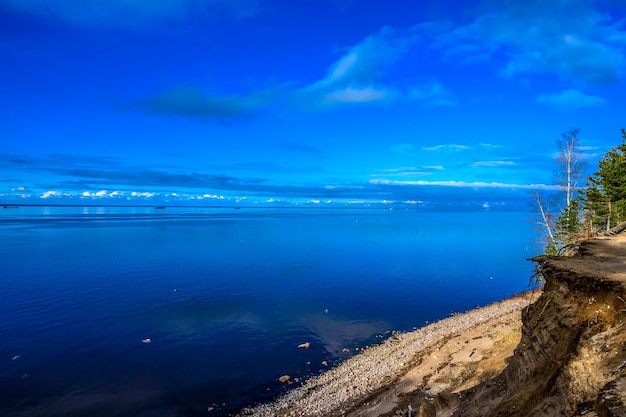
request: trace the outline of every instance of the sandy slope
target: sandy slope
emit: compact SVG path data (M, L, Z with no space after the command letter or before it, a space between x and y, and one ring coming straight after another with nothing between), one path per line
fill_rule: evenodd
M379 345L368 348L363 353L344 362L336 368L308 381L272 403L243 410L240 415L268 416L368 416L393 415L400 410L406 411L414 395L420 396L464 389L488 378L501 371L520 339L521 324L520 311L529 304L531 296L536 299L537 295L527 294L462 314L456 315L413 332L397 335Z

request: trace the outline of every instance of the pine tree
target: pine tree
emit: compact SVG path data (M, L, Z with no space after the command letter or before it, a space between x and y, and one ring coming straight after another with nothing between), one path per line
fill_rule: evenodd
M608 151L598 164L599 170L587 179L587 187L583 197L590 222L597 228L604 224L607 232L613 226L626 220L626 130L622 128L623 143Z

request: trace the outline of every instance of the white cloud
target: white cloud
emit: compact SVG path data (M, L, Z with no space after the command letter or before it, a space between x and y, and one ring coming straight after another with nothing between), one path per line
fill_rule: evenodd
M496 167L511 166L516 165L516 163L512 161L504 160L500 160L498 161L479 161L475 162L470 165L472 167Z
M222 195L212 194L204 193L206 194L167 193L163 193L147 191L132 191L113 190L115 191L101 190L96 192L88 191L78 191L72 192L66 191L50 190L40 194L39 197L43 199L54 198L83 199L113 199L129 201L135 200L156 199L165 199L172 198L186 200L201 200L205 199L222 200L227 200L228 198ZM30 197L31 194L17 193L12 196ZM245 200L246 196L238 199Z
M606 102L603 98L593 95L587 95L575 89L568 89L559 93L551 94L542 94L535 99L539 103L556 107L562 109L576 109L581 108L596 107L604 105Z
M437 152L441 151L445 152L458 151L466 150L470 148L469 146L456 144L441 144L443 145L439 145L428 147L423 147L422 149L426 151L433 151Z
M389 90L367 86L369 87L360 88L348 87L344 89L331 92L324 96L325 100L324 101L331 104L344 103L366 103L390 101L397 96L396 92Z
M459 103L453 92L438 82L427 83L408 89L398 86L396 80L390 75L419 37L426 33L428 25L415 25L407 30L401 31L387 27L367 37L351 48L331 66L325 77L299 90L296 95L305 103L318 107L330 104L377 103L403 99L418 101L427 106L454 107Z
M443 167L434 166L436 167L430 167L404 167L385 169L380 171L385 175L390 174L400 177L423 176L427 176L432 175L433 171L438 171L443 169Z
M324 77L302 88L296 92L296 96L303 104L317 108L323 108L329 105L364 103L379 103L401 98L403 94L400 90L387 86L388 82L387 75L402 58L414 40L410 32L405 33L386 26L379 31L368 36L352 47L342 56L332 64Z
M109 193L107 190L101 190L97 192L93 192L85 191L80 195L84 198L113 198L124 195L123 194L123 192L119 191L114 191Z
M64 194L59 191L53 190L52 190L44 192L41 196L40 194L40 198L45 199L52 197L60 197L64 195Z
M151 198L155 197L156 194L152 192L139 192L133 191L132 193L131 191L131 196L134 197Z
M504 146L502 145L493 144L487 143L480 143L479 146L485 149L494 149L501 148Z
M223 200L225 197L221 195L204 193L206 194L204 194L200 196L198 196L198 199L214 199Z
M391 66L397 62L406 51L410 43L410 38L389 27L385 27L379 31L367 37L352 48L332 65L326 76L319 81L311 85L311 88L320 88L328 86L345 85L367 85L379 79Z
M325 78L318 83L323 84L332 84L341 80L349 77L354 68L357 68L359 61L359 55L354 47L348 54L344 56L333 65Z
M476 182L454 181L426 181L422 180L416 181L405 181L382 179L374 179L369 181L370 184L379 185L412 186L441 186L448 187L471 188L495 188L518 189L533 189L556 190L560 189L558 185L531 184L511 184L495 182Z

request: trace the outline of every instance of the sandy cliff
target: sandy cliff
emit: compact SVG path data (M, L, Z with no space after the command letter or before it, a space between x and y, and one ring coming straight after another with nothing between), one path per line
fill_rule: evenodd
M572 257L540 257L535 259L546 281L543 293L538 300L522 312L522 331L521 340L506 367L500 374L473 387L457 393L444 393L435 396L415 395L413 407L415 416L626 416L626 233L614 237L590 240L581 244L577 254Z

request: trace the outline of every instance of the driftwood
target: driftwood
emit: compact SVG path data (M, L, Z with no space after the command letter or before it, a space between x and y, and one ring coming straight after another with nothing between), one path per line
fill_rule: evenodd
M623 222L610 229L609 234L611 235L615 235L620 233L626 230L626 221L624 222Z
M561 248L558 252L558 256L567 256L569 257L574 256L578 254L580 248L580 244L576 243L572 244L569 244Z

